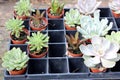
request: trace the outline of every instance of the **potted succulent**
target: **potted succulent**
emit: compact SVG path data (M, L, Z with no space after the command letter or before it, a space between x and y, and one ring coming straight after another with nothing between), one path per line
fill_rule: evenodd
M38 8L36 11L36 14L33 14L33 16L30 16L30 22L29 23L32 30L35 30L40 31L45 30L48 24L48 21L44 16L45 11L44 10L41 14Z
M110 35L106 35L105 37L106 39L111 41L112 42L118 43L120 46L120 31L114 32L116 31L112 31Z
M57 18L61 18L63 16L64 12L64 3L61 4L61 2L60 4L58 0L53 0L51 1L51 5L47 10L47 14L49 18L55 18L53 19Z
M14 19L9 19L6 23L6 28L11 31L10 36L11 39L13 44L24 44L25 43L27 39L27 35L29 35L28 31L23 24L25 22L17 18L16 19L12 18Z
M97 73L100 72L105 72L107 68L113 68L115 65L118 60L119 62L120 57L120 54L117 53L120 47L119 44L113 43L103 37L101 37L95 36L97 37L93 37L91 40L91 44L85 45L80 45L80 49L83 54L84 64L88 67L90 68L91 72Z
M80 20L81 26L79 26L81 27L77 26L77 31L81 33L84 38L89 40L89 42L91 38L95 36L102 36L106 35L111 28L112 28L113 22L110 22L108 25L109 20L108 22L107 18L101 19L101 21L99 16L100 14L99 15L100 10L98 10L94 12L94 17L88 16L83 15Z
M76 9L70 9L69 12L66 12L64 18L65 22L65 26L67 30L76 30L76 27L79 26L80 26L80 20L81 16L78 10Z
M82 55L81 51L80 51L79 47L82 43L83 45L85 41L85 39L81 39L80 41L79 37L79 33L77 31L74 36L72 34L68 35L66 35L66 38L68 42L67 47L67 54L66 52L67 56L72 57L81 57Z
M47 55L48 50L48 46L49 36L48 38L47 34L40 33L39 31L36 33L32 33L32 36L29 36L27 37L29 41L27 42L28 44L28 48L29 56L33 58L40 58L45 57L46 53Z
M109 6L112 11L112 13L115 18L119 18L120 16L120 0L111 0L113 1L109 2Z
M12 49L6 52L2 58L3 63L2 64L3 67L6 68L10 75L17 75L24 74L26 71L27 67L27 63L29 59L29 58L26 53L27 52L21 52L23 51L19 48L17 48L13 47Z
M19 3L18 1L14 7L14 17L20 19L24 20L28 18L29 15L30 17L30 12L34 10L31 8L30 0L20 0Z
M78 0L78 2L76 6L76 7L79 11L81 14L86 15L92 15L94 12L98 7L101 3L101 1L93 0Z

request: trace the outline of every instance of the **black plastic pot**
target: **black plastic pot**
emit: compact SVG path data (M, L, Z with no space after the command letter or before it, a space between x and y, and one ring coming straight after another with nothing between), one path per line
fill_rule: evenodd
M9 75L7 71L5 70L4 76L4 80L49 80L47 79L56 80L60 79L63 80L85 80L83 79L90 80L94 80L103 79L101 80L108 79L106 80L112 79L112 80L116 79L120 79L120 71L119 64L120 66L120 61L118 62L117 63L115 67L111 69L108 69L107 72L103 73L94 73L90 72L89 68L87 68L84 64L84 60L81 58L70 58L65 55L67 50L66 51L66 46L67 42L65 37L66 33L68 35L72 34L74 35L76 31L69 31L65 29L64 22L64 18L56 19L52 19L48 18L47 14L45 12L44 18L45 16L48 20L48 28L45 30L41 32L43 33L47 33L50 37L48 53L45 58L40 58L36 59L34 58L30 58L28 64L27 71L25 74L21 75L13 76ZM117 31L120 30L120 20L119 18L115 19L112 14L110 9L108 8L98 8L101 10L100 15L100 19L101 19L106 17L109 21L110 23L111 21L113 22L113 26L111 30L107 33L110 34L112 30L113 31ZM22 50L27 52L28 55L27 48L28 44L24 44L18 45L12 44L10 40L9 50L13 48L14 47L20 47ZM32 30L31 30L29 26L27 19L24 23L24 24L29 31L30 31L30 36L33 32L37 32ZM48 9L40 9L41 12L46 10ZM69 9L64 9L66 13ZM81 34L80 33L79 38L82 38ZM34 11L33 13L30 15L33 15Z

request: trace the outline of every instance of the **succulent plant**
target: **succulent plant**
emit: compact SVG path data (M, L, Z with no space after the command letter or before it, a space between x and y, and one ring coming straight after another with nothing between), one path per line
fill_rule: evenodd
M61 3L57 0L52 0L51 5L50 13L53 15L57 16L61 14L64 7L64 3Z
M11 35L15 35L15 37L19 38L20 36L20 32L24 30L21 30L26 26L23 26L24 21L21 20L16 18L17 19L12 18L14 19L9 19L6 23L6 28L11 31Z
M105 36L107 40L111 40L109 41L114 42L120 44L120 31L114 32L116 31L112 31L111 34L112 35L107 35Z
M42 52L41 51L44 47L48 47L48 44L47 44L49 40L49 36L47 36L47 34L40 33L39 31L36 33L32 33L32 36L27 36L27 37L29 41L27 42L30 46L30 51L34 51L40 53L38 52Z
M80 20L81 16L78 10L76 9L70 9L68 13L67 11L65 14L64 21L65 19L65 24L66 24L72 27L76 27L76 25L80 25Z
M2 66L8 70L9 71L16 70L20 70L27 67L27 63L29 59L29 58L26 53L27 52L21 52L23 51L19 48L17 48L13 47L10 51L6 52L3 57L2 60L3 61Z
M42 27L44 22L43 21L42 19L45 13L45 12L44 10L41 14L39 10L40 9L37 9L35 14L32 15L34 16L29 16L33 22L33 25L36 27Z
M120 60L120 54L117 53L120 47L119 44L113 43L108 40L107 41L104 37L100 37L96 36L97 37L93 37L91 41L91 44L85 45L80 45L80 49L83 54L83 57L85 65L90 68L99 68L97 69L106 68L110 68L114 67L117 61Z
M120 0L113 0L110 2L109 3L110 10L111 8L116 14L120 14Z
M30 15L30 11L34 11L31 7L30 0L20 0L19 3L18 1L14 7L17 14L17 15L22 16L22 15L29 16Z
M101 3L101 1L91 0L78 0L78 2L76 6L79 10L81 14L88 15L94 13L94 12L98 7Z
M107 18L99 20L99 17L100 13L99 15L100 10L98 10L94 12L94 18L90 16L87 16L83 15L80 20L81 26L79 26L81 27L77 26L77 31L80 32L85 39L89 39L95 36L102 36L106 35L108 31L112 28L113 22L110 22L109 26L108 24L109 20L108 22Z
M84 43L85 40L84 39L82 40L79 39L79 33L77 31L74 36L72 34L68 35L65 35L68 42L68 50L69 50L74 53L76 54L81 52L80 51L79 46Z

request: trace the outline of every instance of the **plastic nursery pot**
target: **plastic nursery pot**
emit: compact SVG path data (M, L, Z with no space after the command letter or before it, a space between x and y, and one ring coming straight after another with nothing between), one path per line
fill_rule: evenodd
M10 32L10 36L13 44L24 44L27 40L27 36L25 39L21 40L16 40L12 39L12 36ZM27 29L25 28L23 28L23 30L28 36L29 34L29 33Z
M90 71L94 73L106 72L107 69L105 68L101 70L97 68L90 68Z
M21 16L17 15L16 11L14 11L14 17L20 19L24 20L28 19L28 16L22 15L24 16Z
M120 14L116 14L112 9L112 13L115 18L120 18Z
M12 75L17 75L24 74L26 72L26 68L19 70L9 71L9 74Z
M46 48L46 51L40 54L36 54L35 52L31 53L30 52L29 45L28 48L29 56L32 58L41 58L45 57L48 51L48 48Z
M31 28L33 30L35 30L40 31L45 30L48 24L48 20L44 17L41 19L44 21L45 25L41 27L34 27L32 23L33 23L31 19L29 23Z
M61 18L62 17L64 13L64 9L63 9L61 14L59 16L55 16L50 13L50 9L52 8L48 8L46 12L49 18L54 18L52 19Z
M66 30L76 30L76 27L72 27L66 24L65 25Z

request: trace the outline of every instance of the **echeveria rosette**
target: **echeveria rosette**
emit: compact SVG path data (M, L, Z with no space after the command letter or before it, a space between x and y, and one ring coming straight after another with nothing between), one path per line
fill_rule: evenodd
M88 16L84 16L86 15L81 16L80 20L81 26L77 26L77 31L80 32L85 39L90 39L95 36L102 36L106 35L111 28L112 28L113 24L113 22L110 22L110 24L107 18L105 18L100 20L100 10L96 10L94 13L94 17Z
M110 68L114 67L116 63L120 58L120 54L117 53L120 47L119 44L113 43L111 43L108 39L107 41L104 37L100 37L96 36L97 37L93 37L91 40L91 44L85 45L80 45L80 47L79 47L81 51L83 54L84 62L86 66L90 68L94 68L98 67L98 66L100 63L101 67L100 65L99 67Z
M81 16L78 10L76 9L70 9L70 11L65 13L65 18L64 16L65 24L66 24L70 26L71 27L75 27L75 25L80 25L80 20Z
M76 6L78 8L80 12L81 13L85 15L88 15L94 13L94 12L98 7L101 3L101 1L91 0L78 0L78 2Z
M120 0L111 0L113 1L109 2L109 6L111 10L113 10L116 14L120 14Z
M2 59L3 63L2 62L2 66L8 70L9 71L16 70L20 70L27 67L27 63L29 59L29 58L26 54L26 52L22 52L20 48L14 48L16 47L13 48L9 51L5 53Z

